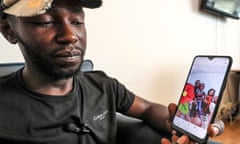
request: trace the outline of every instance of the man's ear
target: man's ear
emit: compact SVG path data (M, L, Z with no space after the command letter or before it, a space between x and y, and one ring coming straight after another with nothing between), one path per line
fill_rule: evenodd
M0 19L0 30L2 34L11 44L15 44L17 43L17 39L13 30L10 24L10 22L5 19Z

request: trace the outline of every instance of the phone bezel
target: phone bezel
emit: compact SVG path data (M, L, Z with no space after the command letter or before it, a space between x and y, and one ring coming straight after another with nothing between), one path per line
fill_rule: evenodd
M210 59L219 58L227 58L229 61L223 81L220 91L219 90L218 100L216 104L211 118L210 123L214 123L213 122L216 116L219 106L221 102L224 90L226 86L227 81L227 77L230 71L232 64L232 57L228 56L210 55L198 55L194 57L190 68L187 76L185 82L184 87L188 80L190 76L193 65L196 58L202 57ZM187 135L193 140L201 144L206 143L207 139L208 139L208 135L206 134L204 139L202 139L196 136L180 127L179 127L173 123L172 124L172 128L176 130L178 134L183 135ZM181 94L177 104L177 111L176 109L175 116L178 109L180 102L180 98L181 100L182 93ZM182 92L185 89L183 88Z

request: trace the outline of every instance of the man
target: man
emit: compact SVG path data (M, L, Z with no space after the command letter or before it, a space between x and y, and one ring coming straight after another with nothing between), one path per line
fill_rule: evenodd
M101 0L1 0L2 18L0 24L0 28L3 35L11 44L18 44L25 60L25 67L17 72L0 79L0 143L19 144L75 144L79 143L84 144L115 144L116 128L115 112L117 111L127 115L142 119L157 129L162 132L166 131L170 133L171 129L169 121L176 108L174 104L169 105L169 110L165 106L147 101L135 95L127 89L115 79L108 77L104 72L96 72L82 73L78 71L83 59L86 47L86 31L84 23L84 14L83 7L90 8L96 8L101 6ZM173 140L181 144L189 143L188 137L184 136L178 139L175 136ZM78 127L82 128L79 134L73 133ZM163 139L163 143L169 143L167 139Z

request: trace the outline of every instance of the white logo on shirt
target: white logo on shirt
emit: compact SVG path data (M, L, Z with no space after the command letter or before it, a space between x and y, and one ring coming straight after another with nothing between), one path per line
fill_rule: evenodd
M106 111L105 111L102 113L98 115L93 117L94 122L95 121L97 120L101 120L105 119L105 118L108 113L107 109Z

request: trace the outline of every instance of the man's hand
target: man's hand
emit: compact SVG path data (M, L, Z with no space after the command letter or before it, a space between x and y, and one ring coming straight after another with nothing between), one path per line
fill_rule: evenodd
M171 141L165 138L164 138L161 140L161 144L193 144L196 142L191 141L188 136L184 135L180 137L179 137L176 135L176 131L172 130L172 136ZM169 124L167 126L170 131L171 129L171 123L173 119L175 112L177 108L176 104L172 103L168 105L168 108L170 116ZM220 130L216 128L215 124L211 124L210 126L209 124L208 131L208 135L211 137L217 136L218 135L222 133L218 131Z
M168 139L164 138L161 140L161 144L194 144L194 143L193 141L192 143L186 135L181 136L180 138L175 134L173 134L172 137L172 141L171 143Z

